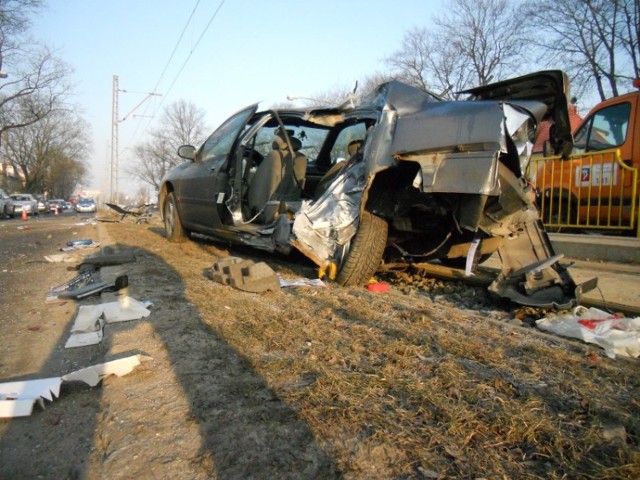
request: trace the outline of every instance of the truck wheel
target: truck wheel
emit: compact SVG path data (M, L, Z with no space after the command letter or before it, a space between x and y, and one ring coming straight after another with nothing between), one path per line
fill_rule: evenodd
M340 285L348 286L365 285L374 274L381 262L387 240L388 225L385 220L366 211L363 211L357 232L353 238L348 252L336 280Z
M545 224L545 230L552 233L558 233L562 231L567 232L572 229L566 225L571 224L576 222L577 216L576 210L577 206L565 199L561 200L556 199L553 203L553 207L549 204L552 202L547 203L543 212L543 224ZM555 224L552 226L546 227L547 224Z
M170 192L167 196L164 206L164 222L166 237L170 242L177 242L175 243L183 242L189 237L189 233L182 225L180 220L174 193Z

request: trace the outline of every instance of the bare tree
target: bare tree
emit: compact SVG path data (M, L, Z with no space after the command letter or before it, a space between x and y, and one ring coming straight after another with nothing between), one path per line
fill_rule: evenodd
M68 196L85 178L87 173L86 162L91 145L88 135L89 128L85 121L75 112L67 109L56 109L40 121L6 132L6 141L3 146L3 158L12 165L15 170L21 172L25 180L25 191L38 192L47 191L58 197Z
M16 55L23 36L28 30L30 26L30 16L42 8L42 0L0 0L0 70L3 70L3 61L6 59L12 61L11 57Z
M469 71L465 66L467 62L460 53L457 47L437 31L423 27L417 27L405 33L401 48L385 59L385 63L391 68L394 77L418 88L431 91L449 98L456 98L456 92L469 85Z
M162 179L169 170L182 161L176 154L178 147L182 145L198 145L204 141L208 128L205 124L205 112L189 102L179 100L168 106L164 110L160 120L160 126L151 132L149 141L137 145L133 148L136 160L134 167L128 170L129 174L152 186L158 191Z
M640 3L636 0L542 0L534 6L530 6L527 11L539 29L534 39L536 45L542 48L548 63L563 65L571 77L575 94L587 93L595 86L601 100L620 94L621 80L628 81L639 76L639 52L638 48Z
M456 92L470 86L481 85L502 79L519 71L524 63L522 58L526 42L522 19L517 13L518 4L508 0L454 0L450 9L451 13L434 19L435 28L414 28L406 33L401 48L385 59L386 63L398 77L415 86L451 98L457 98Z
M28 38L29 16L40 8L41 0L0 0L0 69L6 72L8 80L0 80L0 142L3 133L30 125L40 120L50 113L70 90L66 80L69 68L48 50L34 43Z

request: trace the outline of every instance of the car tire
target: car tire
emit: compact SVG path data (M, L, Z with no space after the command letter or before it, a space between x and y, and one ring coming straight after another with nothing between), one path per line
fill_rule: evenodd
M380 265L386 245L388 233L388 225L385 220L366 211L363 211L357 232L353 238L350 246L336 280L341 286L350 286L363 285L367 283Z
M171 242L183 242L188 239L189 233L183 226L180 220L174 192L170 192L167 196L164 206L164 222L166 238Z

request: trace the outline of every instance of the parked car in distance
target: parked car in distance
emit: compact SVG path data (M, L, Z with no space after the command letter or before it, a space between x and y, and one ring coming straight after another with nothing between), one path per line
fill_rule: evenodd
M366 284L382 263L411 263L435 260L454 266L462 266L467 277L496 251L501 261L501 272L489 289L494 294L528 306L567 308L577 303L582 292L593 287L593 282L577 288L565 265L561 264L540 221L535 191L524 177L541 121L550 120L554 125L551 146L555 154L566 156L573 148L567 103L568 77L559 70L539 72L467 90L468 99L447 102L435 94L395 81L384 83L364 98L333 107L258 111L257 103L237 112L216 129L199 148L184 144L176 153L186 161L169 171L160 185L159 204L168 241L181 242L196 232L272 252L288 253L295 248L320 267L320 271L344 286Z
M29 215L38 215L38 201L30 194L12 194L11 197L13 201L15 208L15 213L20 214L24 211Z
M47 203L44 197L40 195L36 196L35 197L37 201L38 208L37 206L38 213L45 213L48 211L47 207Z
M2 189L0 189L0 217L8 217L13 218L15 215L15 206L11 197Z
M95 202L92 198L85 198L79 200L76 205L75 208L78 213L95 213L97 209Z
M63 212L65 200L60 199L50 199L48 203L48 208L50 213L56 213L56 209L59 214Z

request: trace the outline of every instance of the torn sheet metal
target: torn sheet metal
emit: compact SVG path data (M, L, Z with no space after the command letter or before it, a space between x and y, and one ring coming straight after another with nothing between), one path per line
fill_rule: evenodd
M548 236L539 222L535 221L522 225L523 231L517 236L507 238L498 249L501 262L501 271L497 278L489 287L489 291L519 304L533 306L539 308L549 308L564 309L571 308L579 304L582 294L594 288L597 284L596 278L577 287L566 267L559 262L564 256L555 254Z
M31 415L33 406L37 400L44 409L44 400L52 401L59 396L61 382L81 381L92 387L97 385L102 379L109 375L123 376L129 373L142 362L153 359L143 355L135 355L75 371L61 377L55 377L40 379L0 383L0 418L11 418Z
M47 295L46 302L49 303L58 301L62 299L67 299L80 300L99 293L108 289L120 290L128 286L128 275L123 275L119 276L112 282L101 280L93 270L89 269L80 274L64 284L57 287L51 288Z
M363 163L358 163L346 168L344 172L335 179L324 194L316 201L304 201L300 210L296 215L293 226L293 233L296 239L291 243L303 253L321 266L326 266L333 258L339 246L346 245L356 232L360 211L361 198L365 183Z
M99 281L95 276L93 272L88 271L80 274L61 285L51 288L47 294L46 301L47 303L59 301L62 298L70 298L79 299L99 292L109 286L108 282Z
M640 356L640 317L634 318L623 318L595 308L587 308L579 305L571 313L554 317L537 320L536 325L539 329L560 335L565 337L576 338L588 343L596 344L603 348L608 357L613 358L618 355L636 358Z

